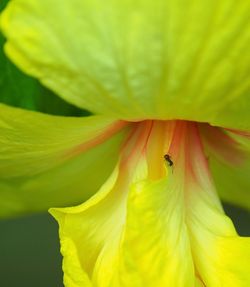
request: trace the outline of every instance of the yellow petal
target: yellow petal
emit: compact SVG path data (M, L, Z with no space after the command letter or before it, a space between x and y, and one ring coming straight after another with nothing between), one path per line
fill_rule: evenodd
M55 209L49 211L55 216L59 223L60 227L60 236L63 255L67 263L65 263L66 275L71 274L71 281L77 282L80 278L87 277L94 285L103 287L114 286L112 282L115 272L117 264L117 255L123 227L126 215L126 199L130 181L134 171L131 167L139 156L144 145L140 143L141 135L145 140L148 133L141 133L142 128L138 128L130 138L130 144L138 142L135 151L135 160L128 161L128 157L134 154L131 150L134 146L129 147L129 142L124 146L128 146L120 164L115 168L112 174L103 186L99 192L85 203L79 206L71 208ZM78 264L74 258L78 258L82 267L81 273L74 273L74 266ZM70 250L63 247L65 242L72 242L74 248ZM119 173L123 165L124 173ZM72 257L70 252L75 252L75 255ZM75 285L67 284L71 287ZM65 284L67 283L65 278Z
M169 186L167 178L156 181L142 180L148 174L147 161L144 153L145 143L148 139L148 134L152 129L151 125L145 123L140 126L129 139L123 151L119 165L108 180L97 194L85 203L76 207L60 209L51 209L50 211L58 221L60 226L60 236L62 247L62 252L65 259L65 283L67 287L75 286L68 282L77 282L85 276L94 286L105 287L133 286L138 287L146 286L150 287L170 285L174 287L187 286L194 286L195 278L194 269L185 220L183 195L173 185ZM76 258L80 261L82 268L81 272L74 272L77 263ZM71 242L74 246L65 245ZM164 164L162 157L160 165ZM70 280L66 279L70 273ZM128 155L130 160L126 161ZM142 128L146 128L145 133Z
M110 286L110 275L113 271L114 258L113 253L117 252L117 245L121 232L124 219L125 205L126 201L122 199L126 194L123 189L119 191L119 184L115 185L119 170L115 169L112 175L99 192L87 202L77 207L60 209L51 209L50 211L60 224L60 237L62 248L62 252L65 261L64 266L64 271L66 275L64 278L65 285L70 287L74 286L69 282L78 282L83 278L87 278L89 282L96 282L94 286ZM99 285L98 281L100 276L106 277ZM75 272L75 266L82 266L79 272ZM110 245L114 248L110 250ZM101 268L102 273L98 272ZM70 242L71 247L67 242ZM82 285L75 285L80 287Z
M195 275L193 261L190 246L188 230L185 221L185 208L183 199L183 195L178 187L169 183L169 180L164 179L157 182L148 182L144 181L134 185L129 195L127 216L122 255L123 270L124 282L137 282L132 286L147 286L151 287L158 286L167 286L178 287L182 286L189 287L194 286Z
M215 127L210 127L207 125L200 125L200 128L209 159L209 164L215 183L218 192L222 199L229 203L250 209L250 203L249 199L250 193L250 140L248 137L224 131Z
M45 210L53 206L63 206L81 201L94 193L101 185L115 165L117 159L121 141L126 131L119 132L124 124L102 116L94 116L83 118L71 118L52 116L0 105L0 216L12 215L29 212Z
M219 194L223 200L231 204L237 205L250 210L250 199L249 201L250 193L250 180L249 176L250 172L250 160L247 161L243 164L239 166L230 166L213 158L210 162L211 169Z
M93 287L92 283L89 280L85 273L82 272L82 268L81 263L78 257L74 243L68 238L64 238L66 239L61 240L61 253L63 254L67 254L67 255L63 261L63 265L64 279L65 286L76 287Z
M237 286L246 287L250 285L249 267L250 255L250 238L239 237L230 219L224 213L220 203L210 175L207 163L198 133L194 129L190 129L185 138L187 155L186 156L186 164L189 168L186 172L187 177L185 186L186 214L186 223L189 231L189 235L195 269L204 286L208 287L227 286L232 287Z
M7 38L6 51L10 58L25 72L40 79L41 82L69 102L97 113L111 114L124 119L183 119L209 122L215 125L245 129L250 129L249 107L250 98L249 87L249 63L250 1L217 1L181 0L131 1L74 0L61 2L60 0L11 0L1 19L2 30Z
M183 213L183 206L179 204L179 208L175 208L180 199L176 194L176 190L166 190L166 180L156 183L142 182L134 186L129 196L127 211L126 204L127 185L120 186L119 181L114 185L117 175L116 170L110 179L94 197L82 205L78 207L49 210L58 221L60 226L60 237L64 259L64 282L66 287L78 286L82 285L72 285L72 282L81 282L81 278L87 278L85 282L94 286L105 287L133 286L138 287L146 286L150 287L170 285L174 287L185 286L194 286L195 277L187 229L185 225ZM83 267L76 272L77 266Z
M214 202L209 194L196 187L193 187L193 195L189 196L190 204L188 207L187 223L189 230L191 246L196 270L205 286L209 287L226 286L232 287L236 286L247 287L250 283L249 269L250 253L250 238L239 237L236 232L231 221Z
M56 217L60 226L60 236L65 264L65 286L73 287L72 282L79 282L85 277L88 283L98 287L153 287L157 286L162 287L168 286L175 287L204 287L239 286L248 287L250 279L248 268L250 249L250 238L242 238L238 236L231 221L224 213L212 182L196 123L183 122L168 123L150 122L136 123L122 149L119 163L113 173L97 194L80 206L61 209L52 209L51 213ZM166 167L163 173L164 164L163 153L166 147L173 160L172 166L166 157ZM79 265L83 268L75 272ZM159 150L155 151L157 142ZM151 169L156 167L154 174Z

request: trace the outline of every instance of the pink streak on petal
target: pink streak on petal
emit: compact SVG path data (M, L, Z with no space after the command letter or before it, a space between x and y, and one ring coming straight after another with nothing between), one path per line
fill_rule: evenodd
M208 190L214 190L214 187L208 163L208 160L205 154L204 149L202 142L200 133L198 127L199 126L195 123L190 123L189 126L188 135L188 139L186 145L187 161L189 165L189 170L193 170L192 171L193 180L201 186L206 187L205 189Z
M171 142L168 153L172 159L173 158L176 162L179 153L180 151L180 146L182 141L183 135L184 132L185 134L186 122L179 121L175 121L174 124L175 125L173 134Z
M121 158L122 165L129 165L130 161L132 162L134 157L138 157L138 153L140 155L144 152L146 143L150 134L152 127L153 122L151 121L142 121L144 122L137 123L133 123L133 125L130 133L126 140L121 149L122 159Z
M92 148L100 144L101 144L123 129L125 127L129 125L129 123L124 121L116 121L109 126L99 134L93 138L88 141L83 143L79 145L74 147L65 154L66 159L67 158L70 158L78 155L86 151L87 150Z
M238 135L248 138L250 138L250 132L249 131L245 131L230 129L226 128L225 130L226 130L235 134Z
M204 141L213 154L219 159L226 162L227 163L233 165L240 165L244 162L245 158L245 154L241 147L239 143L222 129L217 127L213 127L207 124L200 124L199 127Z
M197 185L201 186L206 190L214 191L213 183L208 164L208 161L205 154L200 134L197 123L192 122L176 121L175 125L176 124L171 144L169 150L169 154L172 158L174 163L174 169L173 176L174 180L181 182L181 180L186 187L186 190L188 186L193 186Z

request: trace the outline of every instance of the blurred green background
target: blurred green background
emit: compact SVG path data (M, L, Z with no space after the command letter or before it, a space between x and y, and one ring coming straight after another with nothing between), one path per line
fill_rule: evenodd
M48 214L38 214L36 215L13 219L0 220L0 287L59 287L63 286L62 282L61 259L59 248L58 231L57 224L53 218ZM3 52L3 47L4 39L0 34L0 102L32 110L37 110L45 113L69 116L83 116L89 112L80 110L64 101L43 87L35 80L25 75L17 69L10 62L5 56ZM232 219L236 225L239 234L245 236L250 235L250 214L243 210L228 205L224 205L226 212ZM8 0L0 1L0 12L6 4Z
M35 215L29 217L0 221L0 287L63 287L62 281L61 260L59 246L58 233L57 224L53 218L47 214Z

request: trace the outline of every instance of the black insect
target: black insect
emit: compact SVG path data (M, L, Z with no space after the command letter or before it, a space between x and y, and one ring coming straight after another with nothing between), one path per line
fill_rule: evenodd
M165 154L164 157L164 158L170 167L173 166L174 163L173 162L171 159L170 155L169 154Z

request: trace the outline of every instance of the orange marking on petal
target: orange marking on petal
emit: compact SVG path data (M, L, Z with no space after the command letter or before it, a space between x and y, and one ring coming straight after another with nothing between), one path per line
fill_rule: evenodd
M133 123L133 129L132 129L130 134L127 138L121 150L122 157L121 161L125 164L129 164L129 162L138 152L141 154L143 153L145 144L150 133L152 126L152 121L142 121L144 122L137 123Z
M207 124L200 124L199 126L203 139L207 146L216 157L221 160L226 161L226 163L234 165L239 165L243 163L245 158L245 154L244 151L239 143L232 137L221 128L215 127L213 127Z
M73 157L86 151L87 150L92 148L100 144L101 144L110 138L115 134L117 133L125 127L129 125L129 123L124 121L117 121L109 126L99 134L94 137L88 141L81 144L77 146L72 148L71 150L67 152L66 157Z
M242 136L248 138L250 138L250 132L249 131L245 131L232 129L224 129L226 130L237 135Z

